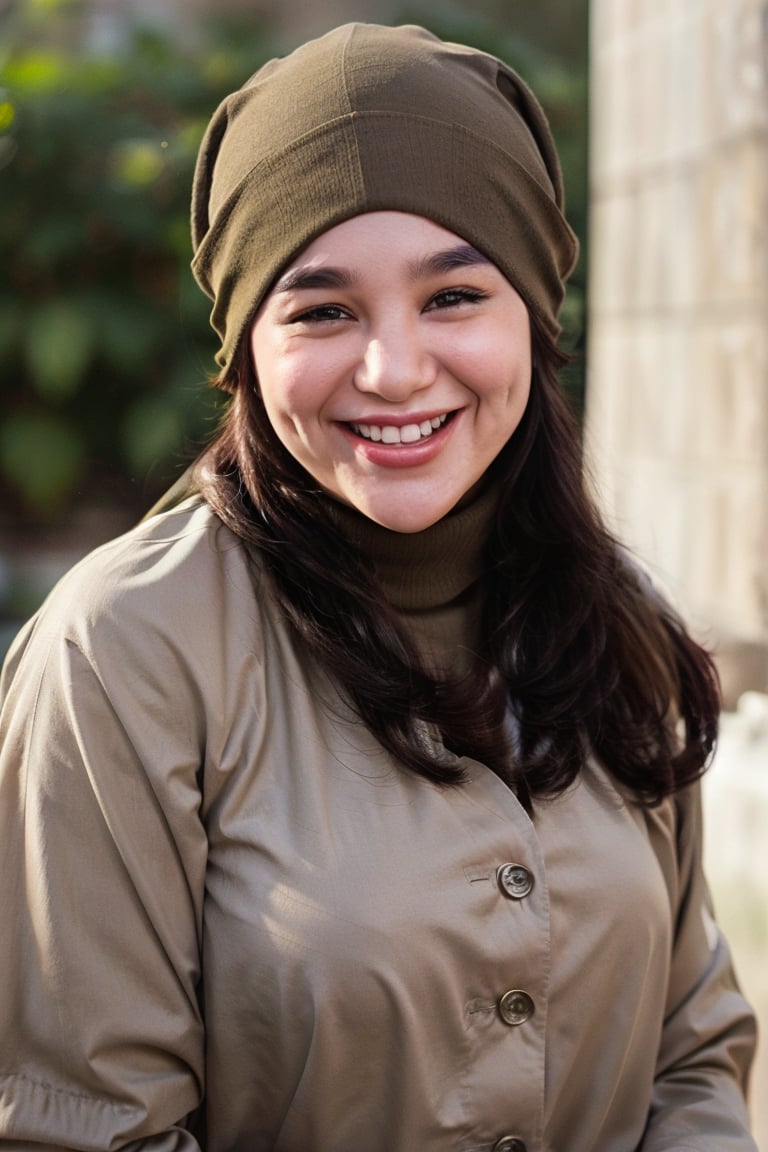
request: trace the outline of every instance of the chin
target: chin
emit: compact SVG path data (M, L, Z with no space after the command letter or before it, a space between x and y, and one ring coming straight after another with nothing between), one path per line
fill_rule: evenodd
M388 510L375 509L367 507L359 507L358 511L381 526L391 531L406 534L415 534L423 531L434 525L451 511L451 506L441 507L436 509L408 510L402 507Z

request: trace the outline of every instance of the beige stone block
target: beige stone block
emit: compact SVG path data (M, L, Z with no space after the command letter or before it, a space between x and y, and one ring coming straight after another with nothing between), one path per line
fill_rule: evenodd
M768 471L768 338L765 325L756 318L737 317L708 322L700 318L695 328L692 378L698 400L693 426L696 455L714 467L743 469L749 468L760 474Z
M708 632L714 637L719 633L750 637L754 641L768 639L768 573L766 569L768 485L763 477L722 472L715 467L707 472L670 475L670 485L677 495L670 503L678 503L678 510L665 512L660 534L659 563L673 575L677 593L698 633ZM675 541L665 529L676 522L679 538ZM684 516L679 515L679 506L684 507Z
M588 371L587 406L585 430L585 447L588 464L600 504L611 515L616 507L616 492L627 479L621 468L621 462L624 457L626 430L625 378L628 359L627 333L620 324L603 325L591 340Z
M589 339L589 356L587 366L587 385L585 407L585 442L592 457L594 470L603 470L606 452L614 449L618 443L617 431L618 395L612 383L621 369L624 359L624 340L613 324L605 323L592 330Z
M657 449L670 462L677 460L687 463L690 455L691 427L698 409L698 401L691 367L694 351L690 327L684 319L672 316L661 316L657 323L654 361L651 367L658 381L660 410Z
M591 0L589 7L589 36L590 54L592 65L601 62L606 53L611 51L620 32L619 18L621 14L619 6L612 0Z
M722 454L743 467L750 466L768 476L768 332L760 316L723 329L720 342L729 371L724 367L719 377L725 396L724 406L730 411L731 443L725 446Z
M630 298L636 310L644 315L649 312L656 313L664 306L667 289L664 267L666 263L665 252L671 241L671 223L667 215L666 187L663 179L643 180L637 193L637 206L633 226L636 237L636 260L632 269L633 284Z
M670 478L671 485L681 497L685 516L674 515L681 538L673 542L662 526L659 563L672 571L676 593L698 635L710 634L714 639L718 634L748 636L755 640L768 635L765 616L765 563L766 525L762 504L768 494L765 483L749 478L724 475L715 470L708 475L704 472L685 474L681 471ZM674 517L665 515L666 524Z
M633 171L643 173L658 166L664 154L666 108L668 43L663 27L656 22L651 22L635 35L632 43L631 70L623 76L623 83L628 89L628 118L625 127L631 147L631 166Z
M657 174L639 180L629 189L597 199L593 206L591 289L599 311L623 309L629 306L644 313L693 306L699 289L701 252L698 241L700 231L697 227L697 185L690 172L684 170Z
M712 604L711 612L721 625L735 633L757 639L768 639L768 476L745 472L742 476L730 475L727 486L726 541L725 549L726 575L723 600Z
M626 355L621 376L615 385L619 392L621 441L621 450L625 457L633 458L646 442L648 425L653 422L653 397L648 394L647 384L643 382L646 365L637 350L642 346L639 336L637 323L627 326L626 345Z
M668 464L652 456L634 457L629 481L624 491L618 494L617 506L626 541L647 567L655 579L668 589L675 600L679 598L682 586L681 571L685 562L685 505L679 484L673 480L673 474Z
M714 140L734 137L754 129L765 128L768 123L768 89L764 34L764 4L759 0L729 0L729 3L711 3L704 7L708 24L709 118Z
M631 35L644 28L653 13L653 5L652 0L617 0L617 6L623 9L623 25Z
M622 223L630 229L635 256L632 266L625 271L627 300L639 311L659 313L693 307L696 303L701 272L697 225L697 185L690 172L684 169L657 172L639 181L633 204L632 218Z
M659 499L654 510L654 562L673 603L686 620L692 620L694 616L690 588L689 571L691 560L691 542L696 536L695 523L692 518L690 494L688 486L681 477L678 470L670 467L661 478Z
M590 225L590 306L593 316L606 317L624 313L633 302L636 294L634 286L637 260L637 231L638 207L636 195L631 191L617 191L593 198Z
M641 0L593 0L602 10L593 19L611 41L601 48L598 99L606 103L594 120L601 139L593 144L593 182L587 442L611 525L656 569L700 630L768 640L768 138L765 68L757 17L765 8L764 0Z
M590 181L593 187L605 192L613 170L614 115L612 81L614 77L614 71L610 54L603 53L600 57L592 60L590 82L593 94L589 106L589 129Z
M690 310L696 303L700 289L701 274L701 251L698 242L697 220L699 212L698 187L694 174L688 165L669 170L662 189L662 202L657 206L663 223L660 231L661 299L665 308L677 313L681 310Z
M753 309L759 296L765 299L768 280L768 263L765 258L768 247L768 167L766 160L768 141L745 137L712 153L700 172L700 205L698 240L702 254L702 297L713 302L737 304Z
M673 8L662 26L668 45L662 119L665 134L664 157L669 164L688 161L700 151L706 134L703 121L704 110L707 105L706 91L708 87L705 24L700 4L690 5L681 3Z
M720 477L715 473L699 470L690 472L687 479L685 530L686 539L684 560L681 572L681 593L691 617L699 632L714 625L717 618L713 608L723 603L726 595L728 572L727 546L729 502Z
M639 55L636 47L632 41L619 42L610 57L610 73L608 81L607 145L608 153L605 163L605 173L612 180L625 180L633 175L637 167L637 142L638 130L635 93L632 82L628 82L636 70Z
M687 385L690 359L688 332L684 327L653 319L646 322L641 321L636 324L636 339L635 354L637 366L635 374L634 406L633 425L636 430L633 448L637 453L654 459L662 465L677 459L681 452L681 438L685 433L685 417L688 405Z
M599 67L599 96L593 85L590 107L590 179L593 187L597 186L600 192L605 192L617 178L619 173L619 159L617 152L620 132L619 123L619 110L617 106L616 75L618 68L616 63L617 55L614 51L603 55Z
M686 406L686 424L684 438L681 442L682 451L688 460L703 470L708 469L717 458L718 448L727 432L728 413L722 409L723 390L719 377L717 359L717 333L711 324L701 321L695 327L691 361L688 366L689 395Z

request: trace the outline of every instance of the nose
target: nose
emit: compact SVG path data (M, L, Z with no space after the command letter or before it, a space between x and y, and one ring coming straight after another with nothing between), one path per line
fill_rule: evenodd
M369 333L366 339L364 350L355 372L354 383L359 391L374 394L390 402L404 402L415 392L429 387L435 380L437 373L436 359L425 346L416 324L391 322Z

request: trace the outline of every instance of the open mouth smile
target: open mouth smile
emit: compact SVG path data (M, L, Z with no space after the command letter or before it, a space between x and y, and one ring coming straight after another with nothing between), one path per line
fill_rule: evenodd
M359 423L350 423L349 426L355 434L367 440L387 445L404 444L414 444L429 437L446 423L447 419L454 413L446 413L417 423L406 424L401 426L383 424Z

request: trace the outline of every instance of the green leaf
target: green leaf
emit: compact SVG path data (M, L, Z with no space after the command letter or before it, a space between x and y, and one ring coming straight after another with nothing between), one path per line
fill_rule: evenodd
M27 321L24 342L25 357L37 392L47 400L62 400L74 395L77 391L89 362L93 345L93 332L91 320L85 311L65 299L58 299L34 309Z
M12 102L8 99L4 99L0 101L0 132L7 131L13 122L15 115L15 108Z
M163 171L165 163L161 141L143 139L123 140L115 146L110 157L110 169L113 179L117 185L129 188L142 188L152 184L157 180Z
M48 92L62 86L67 72L67 61L61 53L53 49L29 51L9 61L4 68L4 79L8 87L35 93Z
M79 434L65 422L45 414L29 412L16 412L6 418L0 426L0 468L11 485L17 490L28 505L37 510L50 510L65 502L72 492L82 469L84 450Z

